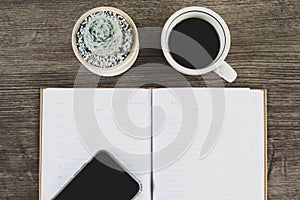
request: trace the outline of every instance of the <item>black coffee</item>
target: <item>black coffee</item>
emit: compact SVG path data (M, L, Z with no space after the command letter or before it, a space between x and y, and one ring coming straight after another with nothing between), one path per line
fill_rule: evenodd
M171 31L169 39L169 44L170 52L174 60L179 64L187 68L194 69L200 69L208 66L217 57L220 48L220 44L219 37L215 29L211 24L204 20L197 18L191 18L184 20L175 26L173 30Z

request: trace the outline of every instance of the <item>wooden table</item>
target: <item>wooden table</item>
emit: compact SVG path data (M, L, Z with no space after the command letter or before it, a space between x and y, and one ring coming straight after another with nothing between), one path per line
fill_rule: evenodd
M169 16L175 11L183 7L194 5L207 7L216 11L225 19L231 31L232 45L227 60L238 72L238 79L232 84L224 83L228 87L239 87L268 88L268 191L269 199L290 200L300 200L300 23L300 4L298 0L264 1L252 0L230 1L170 0L160 1L156 0L148 1L116 1L112 3L108 0L98 1L73 1L67 0L61 1L49 0L44 2L37 1L1 0L0 5L0 199L25 200L38 199L39 145L39 87L73 87L75 78L85 79L88 87L88 77L99 78L86 70L79 70L80 66L72 51L71 44L71 34L73 26L82 13L94 7L108 5L118 7L131 15L138 27L162 27ZM137 69L138 65L153 63L167 64L160 50L148 49L142 49L139 57L133 69ZM171 77L158 65L154 70L153 83L164 82L170 86L182 86L180 81ZM138 74L128 72L122 84L130 86L135 82L147 77L147 67ZM101 78L98 87L114 87L121 76L110 78ZM205 82L199 77L184 76L192 86L205 86Z

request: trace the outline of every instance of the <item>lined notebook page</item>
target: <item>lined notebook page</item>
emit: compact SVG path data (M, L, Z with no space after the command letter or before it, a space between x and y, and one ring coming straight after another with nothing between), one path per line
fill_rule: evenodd
M142 137L151 136L151 91L144 89L135 90L130 89L46 89L43 91L42 132L41 137L42 143L41 150L42 154L41 169L41 199L46 200L51 199L72 177L82 166L86 162L100 149L106 149L131 172L133 172L135 176L142 184L143 188L142 193L135 199L150 199L150 173L134 173L141 169L150 170L151 166L151 162L149 152L151 151L150 140L138 138L139 130L142 130ZM109 143L109 144L100 139L99 132L101 131ZM124 111L114 109L123 108L126 101L126 110L129 115L123 115ZM130 153L138 154L145 159L141 163L139 157L132 157ZM135 126L127 124L129 117ZM123 153L121 149L129 153ZM119 115L121 111L123 114Z
M153 155L153 164L154 168L160 168L154 174L154 200L180 200L184 199L195 200L203 199L216 200L264 200L264 109L264 95L262 91L254 91L247 89L225 89L225 115L221 133L215 145L206 157L201 157L200 153L203 147L207 148L206 142L207 134L211 127L215 106L212 105L212 92L206 89L196 88L193 91L196 97L197 104L194 108L199 110L197 133L189 149L177 160L173 164L162 167L163 160L173 156L172 154L164 157ZM169 148L170 143L175 140L177 132L180 128L177 123L182 122L180 110L181 104L176 102L175 96L190 95L191 89L159 89L153 91L153 106L161 107L166 114L162 115L162 110L156 108L153 112L153 127L154 131L153 152L159 151L165 148ZM165 117L164 127L161 129L162 124L160 120L155 120L156 116L161 118ZM185 123L193 125L195 119L185 119ZM181 152L187 147L178 145L176 151Z

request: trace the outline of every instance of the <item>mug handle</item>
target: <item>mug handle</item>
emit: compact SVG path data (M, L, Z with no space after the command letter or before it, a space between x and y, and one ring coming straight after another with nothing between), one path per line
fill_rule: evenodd
M237 73L236 72L228 63L224 61L219 67L214 70L214 72L220 76L221 77L228 82L230 82L230 83L234 81L237 77Z

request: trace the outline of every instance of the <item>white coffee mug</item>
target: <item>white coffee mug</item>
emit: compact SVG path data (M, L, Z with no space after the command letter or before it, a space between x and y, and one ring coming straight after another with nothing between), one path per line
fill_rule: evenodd
M223 19L219 15L213 11L209 9L201 7L197 7L187 7L177 11L168 19L164 26L161 36L161 43L163 52L166 59L171 66L180 72L187 75L201 75L213 71L228 82L232 82L236 79L237 75L236 71L227 63L224 61L229 51L230 47L230 33L227 25ZM220 46L218 54L216 58L207 66L203 68L197 69L191 69L183 66L177 63L173 58L170 52L169 44L169 40L170 34L174 27L181 22L190 18L198 18L204 20L212 25L215 29L219 37Z

